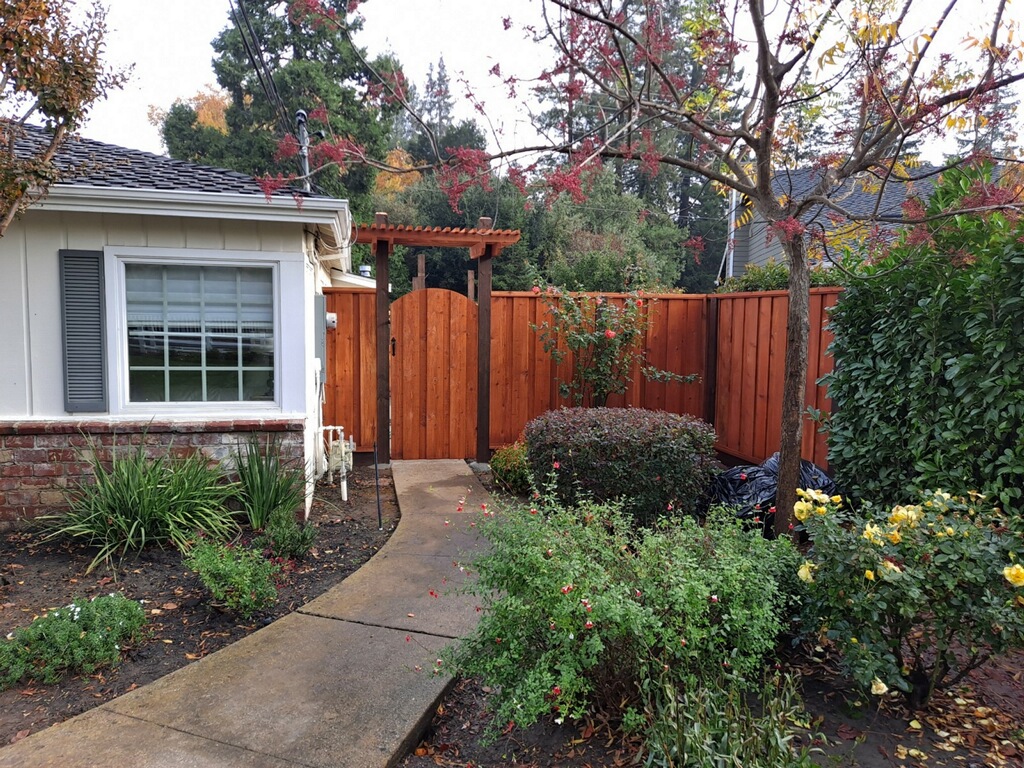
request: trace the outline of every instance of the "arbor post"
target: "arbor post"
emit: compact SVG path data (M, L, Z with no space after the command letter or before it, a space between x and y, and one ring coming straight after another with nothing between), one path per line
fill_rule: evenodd
M386 237L375 241L376 277L376 342L377 376L376 442L378 447L378 461L385 464L390 463L390 353L391 341L388 287L389 279L389 259L393 245ZM375 216L375 225L382 227L388 227L388 214L378 212Z

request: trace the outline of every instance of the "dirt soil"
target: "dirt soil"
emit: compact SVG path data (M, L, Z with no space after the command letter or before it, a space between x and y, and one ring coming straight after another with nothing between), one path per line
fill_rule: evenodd
M63 606L77 598L91 597L117 591L142 602L148 616L146 640L126 650L122 664L90 675L69 677L54 686L28 682L0 693L0 745L5 745L92 708L230 644L312 600L356 570L384 545L399 518L390 471L381 472L380 483L384 531L378 530L377 498L373 467L357 467L348 477L348 501L342 501L340 487L319 483L309 521L319 530L313 550L305 560L289 564L278 583L279 599L275 608L248 622L211 608L200 580L183 566L180 555L174 549L148 549L113 571L101 565L89 574L84 573L93 556L91 551L69 541L44 542L39 534L24 530L0 534L0 637L51 609Z
M382 546L399 517L389 472L380 477L385 532L377 531L377 506L372 467L361 467L349 478L349 502L341 502L339 488L319 487L311 519L320 530L314 555L285 574L276 609L247 624L208 607L201 585L172 550L149 550L114 573L102 568L84 575L91 553L66 543L43 543L37 535L21 532L0 535L0 635L31 621L32 617L77 598L120 590L133 599L146 600L150 634L146 640L127 650L122 665L90 676L71 677L54 687L28 683L0 693L0 744L6 744L82 712L219 649L306 603L355 570ZM927 711L908 713L897 698L859 702L828 661L818 664L794 655L786 666L800 674L812 731L825 737L813 742L824 751L815 761L821 765L856 768L1024 766L1024 655L1018 652L972 674L967 685L937 696ZM457 682L440 706L422 742L401 764L403 768L529 766L537 768L599 768L634 765L640 741L622 739L600 715L580 723L557 724L550 718L528 729L510 728L496 743L484 745L482 735L488 720L489 690L472 680ZM490 491L489 475L480 476Z

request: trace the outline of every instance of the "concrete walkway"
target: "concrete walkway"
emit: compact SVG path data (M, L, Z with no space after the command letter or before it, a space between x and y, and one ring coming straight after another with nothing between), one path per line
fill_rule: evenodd
M302 608L230 646L91 711L0 749L0 766L120 767L240 766L248 768L283 768L287 766L370 768L395 765L417 741L451 679L431 672L440 649L475 626L476 614L471 598L446 593L462 581L453 561L480 545L469 524L489 498L463 461L410 461L393 463L392 470L401 516L399 527L377 555L339 585ZM456 512L461 497L468 497L462 514Z

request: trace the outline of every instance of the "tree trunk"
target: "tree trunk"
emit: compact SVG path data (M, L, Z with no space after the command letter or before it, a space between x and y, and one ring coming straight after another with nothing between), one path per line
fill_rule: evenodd
M792 515L799 480L804 403L808 358L810 273L805 255L805 246L801 235L782 242L789 264L789 298L780 444L780 460L776 503L775 532L780 537L791 533Z

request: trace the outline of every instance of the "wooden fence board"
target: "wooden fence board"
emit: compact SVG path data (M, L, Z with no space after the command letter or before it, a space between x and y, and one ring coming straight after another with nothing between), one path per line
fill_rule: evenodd
M682 375L696 373L702 377L698 383L684 384L639 381L611 402L703 416L706 382L717 380L713 410L719 450L743 460L758 462L778 449L781 420L781 394L785 356L787 297L784 291L713 296L665 294L648 297L649 318L645 336L650 365ZM527 421L550 409L568 404L558 395L558 379L571 376L572 356L557 367L543 349L535 327L547 319L545 297L525 292L494 292L492 300L491 448L517 440ZM375 436L375 327L373 290L327 288L328 310L339 314L339 330L328 333L328 371L325 386L324 422L338 424L357 439L357 450L370 450ZM443 356L448 374L422 380L422 395L411 394L409 377L395 373L392 378L392 413L406 420L427 419L445 396L447 378L475 380L476 344L467 345L469 316L448 303L444 312L449 316L416 348L407 350L418 376L426 376L427 357ZM823 329L828 309L836 303L839 289L813 289L811 303L807 404L826 411L831 407L825 388L815 382L831 369L830 333ZM464 407L450 411L444 422L422 422L423 443L442 441L450 452L461 453L459 435L475 431L475 410L467 400ZM823 465L826 457L824 436L807 424L802 446L805 457ZM705 370L711 301L716 303L718 315L714 377ZM402 435L394 435L392 450L401 456L404 449ZM416 322L425 322L427 307L422 305ZM395 325L391 333L398 339L403 329ZM621 305L625 296L607 296Z
M325 424L344 427L346 437L354 437L358 451L371 451L376 437L376 358L375 351L376 329L375 296L373 289L352 289L328 288L324 290L327 311L336 313L339 321L337 330L328 332L326 337L327 361L324 388L323 420Z

